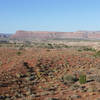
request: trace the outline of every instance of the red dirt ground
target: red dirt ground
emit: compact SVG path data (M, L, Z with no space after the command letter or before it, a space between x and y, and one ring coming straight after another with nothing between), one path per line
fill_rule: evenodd
M20 50L8 48L0 48L0 100L5 100L9 97L9 100L99 100L100 96L100 82L94 81L87 82L86 84L80 84L79 81L69 85L64 84L61 80L62 76L70 74L70 75L79 77L80 72L87 74L87 80L89 76L95 75L99 74L100 61L100 57L94 57L95 52L89 51L84 51L80 52L76 50L70 48L61 50L61 49L55 50L57 49L49 49L51 50L46 49L32 48L30 49ZM72 90L71 87L76 84L80 86L78 87L85 87L86 91L82 91L80 88ZM93 91L91 90L94 86L95 90ZM32 77L34 79L29 79ZM20 52L20 54L17 53ZM52 99L55 98L57 99Z

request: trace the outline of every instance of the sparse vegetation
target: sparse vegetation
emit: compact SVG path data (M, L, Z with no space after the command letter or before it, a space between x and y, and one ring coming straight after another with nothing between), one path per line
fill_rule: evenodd
M23 53L19 51L15 54L17 54L19 56Z
M3 61L0 65L0 90L2 87L2 91L0 91L0 96L1 94L4 98L8 97L5 95L9 95L10 100L13 100L14 97L16 97L16 100L19 98L21 99L24 98L27 100L27 97L32 97L32 99L45 99L43 98L54 96L54 97L59 96L58 98L62 99L60 100L66 100L65 95L69 98L75 98L84 99L83 96L84 92L85 94L94 93L92 92L98 93L99 89L100 82L99 75L97 75L97 70L99 74L100 64L100 60L99 56L98 57L94 57L92 56L96 53L98 56L99 55L99 51L95 52L91 49L87 49L83 50L84 47L69 46L61 44L58 44L52 43L48 45L48 43L33 43L34 45L27 43L27 45L18 43L20 44L15 43L17 44L7 44L9 45L6 49L2 47L0 49L0 61ZM19 50L18 48L22 46L24 49ZM87 74L80 74L81 71L82 71ZM78 52L79 48L83 52ZM8 92L5 91L6 87ZM88 96L92 97L92 94ZM92 78L89 76L93 76ZM60 93L62 92L63 94ZM78 94L76 95L73 94Z
M62 82L63 80L64 84L70 84L71 86L71 83L74 83L78 80L75 76L71 75L65 75L62 77Z
M96 57L100 57L100 51L98 51L93 55Z
M79 80L80 84L85 84L86 82L86 75L82 74L79 76Z
M86 51L97 51L93 48L87 47L84 47L83 50Z
M91 47L84 46L82 47L78 47L79 49L78 50L79 52L84 51L89 51L96 52L96 50L95 49Z
M49 43L48 42L48 47L46 48L53 49L53 45Z
M3 64L1 60L0 62L0 66Z

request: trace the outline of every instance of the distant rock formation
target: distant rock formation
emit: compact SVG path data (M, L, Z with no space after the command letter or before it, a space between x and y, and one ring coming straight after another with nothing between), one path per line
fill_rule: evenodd
M69 32L55 32L41 31L18 31L13 35L11 37L12 39L23 40L34 40L38 39L41 40L56 39L100 39L100 31L83 31Z
M12 35L11 34L0 33L0 38L8 38Z

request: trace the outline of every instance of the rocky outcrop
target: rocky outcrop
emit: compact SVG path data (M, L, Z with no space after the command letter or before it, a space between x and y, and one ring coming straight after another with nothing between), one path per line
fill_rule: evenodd
M68 39L66 38L71 39L100 39L100 32L98 31L84 31L70 32L55 32L41 31L17 31L14 35L13 34L11 38L13 39L24 40L32 40L37 39L41 40L56 39Z

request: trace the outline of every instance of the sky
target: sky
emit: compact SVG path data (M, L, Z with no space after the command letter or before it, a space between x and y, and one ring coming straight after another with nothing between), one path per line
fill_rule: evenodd
M0 0L0 33L14 33L18 30L37 31L58 31L67 32L71 32L79 30L85 30L96 31L100 31L100 0Z

